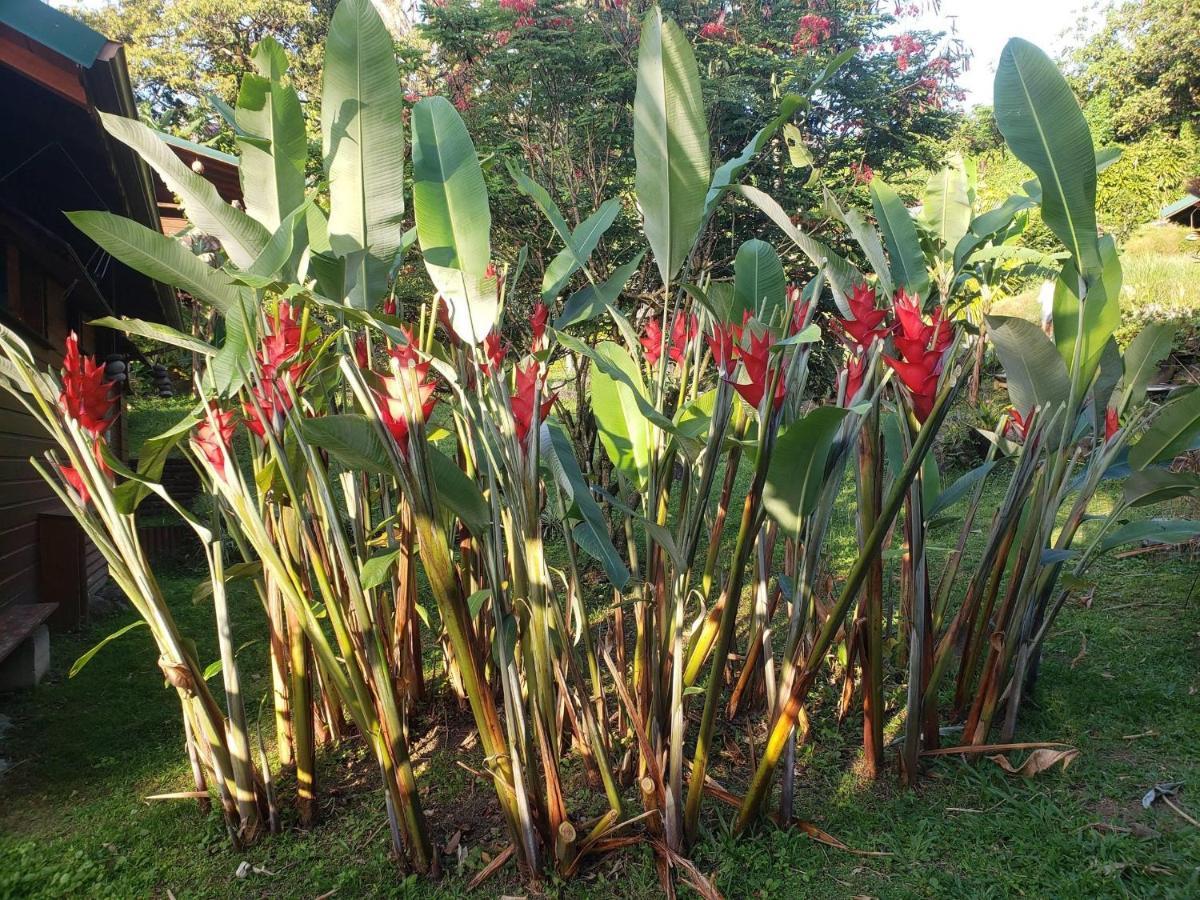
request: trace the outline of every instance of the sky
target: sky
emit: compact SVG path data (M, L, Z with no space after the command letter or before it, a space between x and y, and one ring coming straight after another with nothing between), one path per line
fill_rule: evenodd
M1063 32L1073 32L1080 21L1085 20L1094 28L1099 16L1094 12L1084 12L1095 5L1081 0L942 0L939 11L926 13L918 22L918 26L949 32L954 31L974 54L969 69L960 80L967 94L965 105L991 104L994 76L1004 44L1011 37L1022 37L1036 44L1053 57L1064 47Z

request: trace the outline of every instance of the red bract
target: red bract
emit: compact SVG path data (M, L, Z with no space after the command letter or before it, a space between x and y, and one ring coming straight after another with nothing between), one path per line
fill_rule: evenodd
M534 410L535 396L540 388L545 389L540 366L536 360L530 359L524 366L516 368L515 388L511 398L511 407L518 440L523 444L534 422ZM541 423L549 413L557 394L552 393L543 397L537 409L537 425Z
M715 20L706 23L699 29L699 36L706 39L713 40L718 40L726 38L727 30L725 25L726 11L722 9Z
M681 309L676 314L671 327L671 346L669 350L669 357L678 364L682 364L687 352L688 346L698 333L698 319L696 315L686 316Z
M77 422L94 437L101 435L111 425L111 417L116 401L110 394L113 384L107 380L104 366L98 364L90 357L82 356L79 352L77 334L73 331L67 336L62 377L63 389L59 396L59 405L62 412Z
M845 403L848 407L862 388L865 379L867 355L864 351L852 352L848 355L844 370L846 374Z
M192 444L197 453L202 454L218 473L225 474L228 450L236 425L234 421L234 410L222 411L212 405L211 410L211 418L207 417L198 424L192 437Z
M483 343L484 358L480 365L484 375L490 375L499 371L503 365L505 353L501 343L500 333L494 330L488 334Z
M410 345L399 345L391 350L391 374L379 378L379 387L372 389L376 399L376 405L382 422L402 452L407 452L407 440L410 427L415 422L425 422L436 404L435 390L436 382L428 377L429 363L417 361L415 349Z
M1036 407L1024 416L1015 408L1010 408L1008 412L1009 418L1009 422L1006 428L1006 432L1009 437L1015 440L1023 440L1027 437L1030 424Z
M366 339L361 335L355 336L354 349L355 361L359 368L368 368L368 351Z
M896 359L885 354L884 358L896 373L909 392L912 399L913 411L918 421L923 423L930 413L935 399L940 371L941 353L930 351L913 361Z
M657 319L653 316L648 319L640 342L643 346L646 359L650 366L656 365L662 353L663 341L662 331Z
M727 379L733 371L736 365L738 342L740 331L736 326L723 324L715 324L712 336L707 337L707 342L713 357L714 362L721 377Z
M547 306L540 299L535 305L531 319L532 339L532 348L535 353L546 348L545 334L549 313Z
M1105 438L1106 442L1111 440L1120 428L1119 416L1116 408L1112 407L1107 407L1105 415Z
M72 467L68 466L59 465L59 469L64 479L78 496L82 505L85 506L90 502L90 495L84 482L78 471Z
M248 429L258 437L264 440L267 427L276 434L281 430L286 412L292 408L292 397L282 382L274 379L252 387L251 392L262 415L261 419L253 402L244 402L243 409Z
M787 288L787 302L792 310L792 316L789 334L796 334L803 328L811 307L811 301L801 301L802 292L798 285L789 284Z
M758 409L768 385L768 380L772 377L770 361L771 349L775 342L770 332L764 329L762 335L756 335L751 331L749 348L739 346L739 355L742 360L749 381L745 383L735 383L734 388L748 404ZM774 398L774 408L779 409L785 395L785 386L781 377L777 383Z
M394 296L387 297L382 305L382 313L386 315L393 316L397 315L397 303Z

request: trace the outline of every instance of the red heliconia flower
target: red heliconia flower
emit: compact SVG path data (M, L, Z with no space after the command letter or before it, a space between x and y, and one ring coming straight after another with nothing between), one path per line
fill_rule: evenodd
M741 330L731 324L715 324L712 335L706 338L715 364L721 377L727 380L736 366L738 345Z
M792 310L792 316L790 324L789 334L796 334L802 329L811 309L811 301L801 301L802 291L798 285L788 284L786 295L787 302Z
M1024 441L1026 439L1036 406L1023 416L1014 406L1008 410L1009 421L1005 429L1007 436L1012 439Z
M670 359L678 364L682 364L687 352L688 346L695 338L698 332L698 317L694 314L688 316L681 310L676 313L671 329L671 344L669 354Z
M539 425L546 418L556 398L556 393L544 395L537 409L536 424L534 420L534 403L537 392L545 387L540 366L536 360L531 359L522 367L517 367L515 375L515 388L511 398L511 407L518 439L523 445L530 430L535 424Z
M390 316L395 316L397 313L397 302L394 296L388 296L383 302L381 310L383 314Z
M85 483L77 470L70 466L59 465L58 467L64 479L78 496L82 506L87 506L90 501L90 495Z
M743 362L748 382L734 384L735 389L749 405L758 409L767 388L769 378L772 377L770 361L771 348L776 341L769 331L764 329L762 335L756 335L751 331L749 348L739 347L739 355ZM777 410L781 405L785 395L785 386L781 377L777 383L774 398L774 406Z
M652 367L656 365L662 353L663 343L663 334L657 318L651 316L647 321L640 343L642 344L647 362Z
M847 408L851 404L862 388L865 379L866 371L867 354L862 350L849 352L844 369L846 376L846 385L844 399Z
M372 389L376 400L376 405L382 422L402 452L407 452L407 440L410 427L415 422L426 422L436 403L435 391L437 382L428 377L430 365L428 361L419 361L414 344L395 345L390 352L391 375L379 377L379 387Z
M72 331L67 335L62 376L63 388L58 400L61 411L79 424L94 437L98 437L110 427L112 414L117 400L109 395L114 383L107 380L104 366L96 363L92 358L80 355L78 344L78 336Z
M548 307L539 299L535 305L531 318L532 340L532 348L535 353L545 349L547 344L545 333L549 315Z
M410 328L401 325L401 333L405 340L392 345L389 350L389 356L404 368L415 368L422 365L418 352L416 343ZM428 369L427 361L421 375Z
M356 363L358 367L363 369L367 368L369 363L367 342L364 335L356 335L354 343L354 354Z
M891 366L910 393L914 413L918 421L923 423L930 413L936 396L942 354L935 351L928 351L916 360L903 360L884 355L884 359Z
M202 454L218 473L225 474L229 456L228 451L232 437L236 427L234 410L222 411L214 405L210 405L211 417L207 416L198 424L192 436L192 445L198 454Z
M260 439L264 439L268 426L275 435L281 430L286 413L293 407L291 395L280 381L272 380L264 381L252 388L251 392L262 414L262 419L253 402L245 402L242 407L248 429Z
M1105 415L1105 438L1106 442L1111 440L1120 428L1120 424L1118 412L1115 407L1107 407Z
M479 365L485 375L491 375L499 371L503 365L505 354L502 344L500 335L498 331L494 330L488 334L483 343L484 358Z
M853 319L834 320L834 328L850 341L859 345L862 349L867 350L874 342L887 334L888 328L883 324L886 317L886 310L876 308L876 290L864 284L860 284L855 286L848 301Z
M300 322L295 309L286 300L279 303L275 321L270 324L270 333L263 339L258 358L264 379L274 379L286 362L300 352L302 339ZM292 373L294 378L298 379L304 367L296 366Z

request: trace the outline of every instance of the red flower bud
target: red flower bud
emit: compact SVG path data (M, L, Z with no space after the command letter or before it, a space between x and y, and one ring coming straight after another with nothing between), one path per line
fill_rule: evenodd
M536 423L534 406L535 396L540 389L544 390L545 385L540 366L536 360L529 359L523 367L517 367L515 375L515 388L511 398L511 408L518 439L523 445L530 430L535 424L539 425L547 416L558 394L552 393L543 397L536 411Z
M91 357L82 356L79 352L77 334L73 331L67 335L62 378L62 390L58 399L60 410L96 438L109 428L116 401L115 397L109 396L114 384L107 380L104 366L96 363Z

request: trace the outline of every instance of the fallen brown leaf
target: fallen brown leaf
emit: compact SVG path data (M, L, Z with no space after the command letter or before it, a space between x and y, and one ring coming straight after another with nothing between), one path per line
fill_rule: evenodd
M1081 645L1078 653L1072 660L1070 664L1070 669L1074 670L1078 665L1087 655L1087 638L1084 634L1081 639Z
M1044 748L1032 751L1022 764L1018 767L1014 767L1005 754L997 754L986 757L1010 774L1017 775L1027 778L1032 778L1060 764L1064 771L1079 755L1079 751L1074 748L1059 750Z

